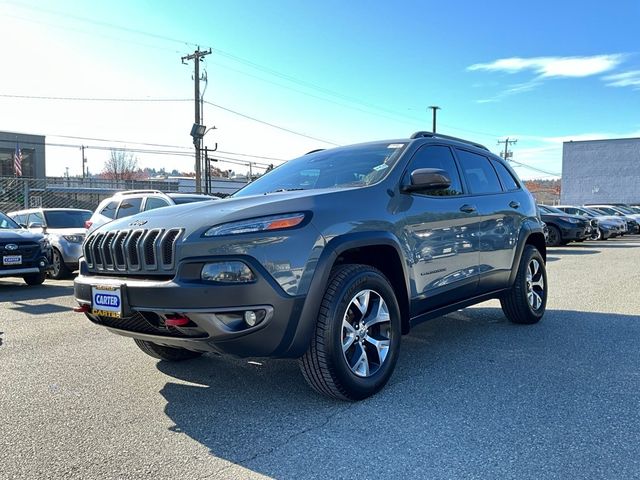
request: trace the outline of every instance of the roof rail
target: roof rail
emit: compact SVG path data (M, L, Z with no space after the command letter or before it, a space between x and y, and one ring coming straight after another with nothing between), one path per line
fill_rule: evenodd
M146 193L159 194L166 195L165 193L159 190L147 189L143 189L139 190L129 190L117 192L113 195L115 196L119 196L133 194L142 194Z
M426 138L441 138L445 139L452 140L464 143L489 151L489 149L483 145L478 143L452 136L437 133L426 131L418 131L413 134L409 139Z

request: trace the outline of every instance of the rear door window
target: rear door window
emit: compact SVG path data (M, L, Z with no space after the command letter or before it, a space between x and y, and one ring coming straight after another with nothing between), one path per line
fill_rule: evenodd
M499 193L503 191L497 175L488 158L484 156L461 149L456 149L463 173L471 194L482 194Z
M113 219L115 218L116 210L117 210L118 202L116 201L110 201L100 212L100 214L108 218Z
M495 169L505 190L510 191L516 190L520 188L519 185L507 168L500 162L491 159L491 163Z
M122 218L130 216L139 213L141 207L142 201L142 197L133 197L131 198L126 198L122 200L117 212L116 218Z
M169 206L169 203L165 200L161 198L157 197L147 197L145 204L144 211L147 211L168 206Z

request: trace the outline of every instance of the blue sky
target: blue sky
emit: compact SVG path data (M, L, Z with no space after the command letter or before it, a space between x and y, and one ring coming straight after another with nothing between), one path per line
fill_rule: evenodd
M215 49L203 65L209 80L204 99L212 103L282 127L339 144L407 136L417 129L431 129L431 118L425 107L435 104L442 107L438 117L439 131L479 141L497 152L497 141L508 136L518 138L513 159L550 173L561 172L561 141L575 139L640 136L640 47L637 32L640 16L639 1L587 2L540 2L519 5L513 2L390 2L202 1L198 2L142 1L79 2L67 0L31 2L0 1L0 60L5 74L0 77L0 94L13 95L93 98L193 98L191 67L180 64L180 58L198 45ZM0 98L0 130L43 133L51 143L141 147L133 142L175 145L171 150L189 152L193 105L189 102L109 102ZM227 157L265 163L295 156L330 144L279 130L207 104L204 123L218 128L207 135L207 144L217 144ZM47 150L48 174L79 173L78 149L51 146ZM140 165L190 170L191 160L183 156L137 153ZM108 151L89 149L90 170L100 171ZM119 143L65 139L56 135L125 140ZM517 170L523 178L546 176L541 172L521 167ZM247 170L238 164L221 164L225 168Z

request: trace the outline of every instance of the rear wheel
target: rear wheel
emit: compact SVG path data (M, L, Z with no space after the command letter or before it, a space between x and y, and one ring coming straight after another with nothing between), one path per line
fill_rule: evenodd
M562 245L562 236L559 229L552 225L548 225L549 234L548 236L547 245L554 247Z
M24 276L23 278L26 284L32 286L40 285L44 282L46 277L46 273L42 272L43 273L32 274Z
M501 300L501 305L504 313L511 322L521 324L530 324L537 323L543 316L546 308L547 296L547 278L545 264L541 254L533 245L527 245L523 253L514 285L509 292Z
M145 353L155 358L168 361L181 361L196 358L202 355L202 353L176 347L171 347L159 345L152 342L136 339L134 340L137 346Z
M389 282L380 271L370 266L353 264L339 266L333 271L326 289L317 321L315 332L308 350L299 362L304 377L312 388L323 395L344 400L359 400L371 396L384 387L393 372L399 353L401 329L400 311L394 291Z

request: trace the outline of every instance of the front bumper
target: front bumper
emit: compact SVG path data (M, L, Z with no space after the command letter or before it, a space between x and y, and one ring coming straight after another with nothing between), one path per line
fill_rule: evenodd
M591 231L590 228L581 227L573 228L565 228L561 228L562 240L568 241L583 240L588 237Z
M34 260L25 262L23 264L10 267L8 266L0 266L0 277L22 277L26 275L31 275L44 273L50 269L51 267L49 260L46 255L43 255Z
M140 279L118 276L89 276L82 260L80 264L81 274L74 280L74 296L80 305L92 306L92 287L99 286L120 287L122 298L122 319L94 315L91 311L86 314L90 321L104 326L114 333L149 341L162 345L186 348L195 351L224 353L240 356L272 357L285 356L293 340L304 303L305 296L291 296L285 293L277 282L253 258L225 258L225 260L241 260L248 264L257 277L256 282L245 284L217 284L200 281L201 262L181 265L173 279ZM249 310L264 313L264 320L251 328L242 319L242 314ZM186 317L191 321L188 325L178 327L167 324L167 320L177 316Z

